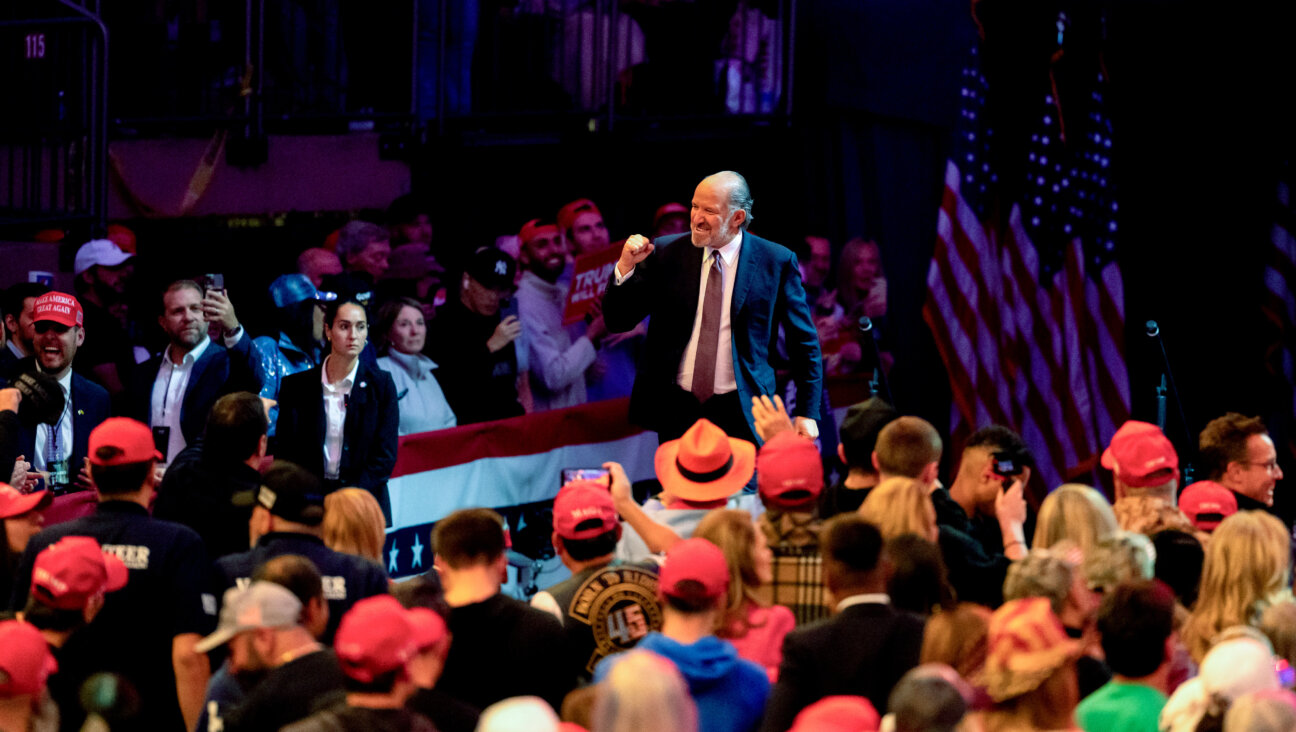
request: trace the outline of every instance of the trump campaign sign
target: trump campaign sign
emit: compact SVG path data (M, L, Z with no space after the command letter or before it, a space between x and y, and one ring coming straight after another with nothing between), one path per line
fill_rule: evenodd
M621 246L618 242L600 251L582 255L575 260L571 284L564 312L564 325L582 320L603 294L621 253Z

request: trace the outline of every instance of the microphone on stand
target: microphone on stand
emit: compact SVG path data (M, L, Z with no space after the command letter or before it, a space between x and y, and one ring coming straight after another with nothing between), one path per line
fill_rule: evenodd
M867 341L868 347L873 355L875 366L868 384L872 395L882 396L888 404L895 406L895 402L890 389L888 380L881 359L871 319L867 316L861 316L857 322L858 328L861 338Z
M1176 406L1182 429L1184 450L1190 453L1194 451L1195 443L1189 431L1183 408L1183 404L1176 385L1157 320L1146 320L1145 325L1146 335L1157 343L1161 358L1163 369L1159 384L1156 388L1158 426L1165 432L1167 396L1173 399ZM1193 482L1193 467L1190 460L1183 460L1181 471L1181 488Z

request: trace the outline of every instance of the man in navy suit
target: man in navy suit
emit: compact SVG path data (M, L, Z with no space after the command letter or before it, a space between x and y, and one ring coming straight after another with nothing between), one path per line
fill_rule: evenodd
M109 395L104 388L72 371L78 347L84 342L83 311L76 297L60 292L48 292L36 299L33 306L34 356L21 362L19 372L37 370L55 377L67 397L63 413L54 425L40 424L33 427L24 423L19 430L20 453L32 463L34 470L49 473L48 486L61 489L77 488L88 489L90 485L84 466L90 432L110 416Z
M259 392L259 386L253 373L254 346L239 324L232 305L223 290L207 290L191 280L180 280L171 284L163 294L163 311L157 320L170 341L164 351L137 367L131 385L131 406L134 417L153 428L158 449L163 453L162 464L169 464L186 446L191 445L201 436L211 407L223 395L237 391ZM222 345L212 342L208 332L210 322L220 324Z
M752 198L744 177L726 170L703 179L692 198L690 233L664 237L653 243L638 234L627 239L603 301L603 317L610 330L624 333L651 315L643 360L638 370L630 406L630 421L656 431L662 441L677 438L703 416L735 437L757 442L751 407L753 397L776 395L775 371L768 362L782 326L797 391L793 412L798 433L816 437L822 379L820 348L794 255L786 248L748 233Z

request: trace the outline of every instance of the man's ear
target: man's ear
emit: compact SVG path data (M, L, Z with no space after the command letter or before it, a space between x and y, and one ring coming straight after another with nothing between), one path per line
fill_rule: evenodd
M260 458L264 458L266 456L268 448L268 435L263 434L259 439L257 456Z
M557 554L561 556L565 550L565 548L562 542L562 538L556 531L551 534L551 542Z
M939 462L933 462L927 464L922 470L919 477L919 481L927 485L934 485L938 479L939 471Z
M732 221L732 225L736 228L740 228L747 218L747 212L743 209L738 209L733 215L731 219Z
M844 466L847 462L843 444L839 442L837 446L837 454L839 458Z
M871 455L871 462L873 466L874 470L880 473L880 467L878 455L875 450Z
M1223 478L1230 484L1236 484L1241 479L1241 475L1246 469L1246 463L1239 461L1228 461Z

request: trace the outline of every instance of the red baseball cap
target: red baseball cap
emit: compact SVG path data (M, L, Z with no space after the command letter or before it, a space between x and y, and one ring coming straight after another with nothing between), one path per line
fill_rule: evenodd
M32 322L51 321L69 327L83 325L83 310L77 299L71 295L55 291L51 291L40 296L34 301Z
M379 595L360 600L343 617L336 633L334 645L343 672L349 677L362 683L372 682L378 676L400 668L420 650L416 637L416 625L410 620L408 611L391 595Z
M564 485L555 499L553 512L555 532L564 539L580 540L594 538L614 529L620 523L606 481L590 480L576 480Z
M825 697L804 708L795 718L789 732L875 732L880 727L880 716L869 700L859 696L836 695Z
M38 508L44 508L49 505L53 497L48 491L40 491L28 494L22 493L6 483L0 482L0 519L13 518L22 515Z
M1226 518L1236 513L1238 509L1236 497L1232 491L1220 484L1212 481L1202 480L1193 483L1185 488L1179 498L1179 507L1198 530L1212 531Z
M48 677L57 670L57 664L44 638L38 629L28 623L14 620L0 622L0 700L25 695L38 695L44 688Z
M601 215L600 211L593 201L587 198L583 198L569 202L558 211L556 218L558 229L563 232L570 230L577 216L582 213L590 212Z
M679 590L680 583L691 580L699 583L703 586L706 597L714 598L726 593L729 581L729 571L723 552L714 544L702 538L690 538L676 543L666 552L665 559L659 574L659 586L663 595L679 597L684 596Z
M790 431L777 434L761 447L756 458L756 471L758 488L762 501L766 506L786 511L807 510L813 506L823 490L823 471L821 457L813 442Z
M421 652L431 648L447 636L447 626L445 620L437 613L429 609L421 607L407 609L407 618L413 629L413 638L417 648Z
M671 202L663 205L656 210L653 220L653 227L657 228L665 217L672 215L679 215L687 218L690 212L689 208L678 202Z
M1147 487L1164 484L1179 477L1178 458L1173 446L1157 425L1130 419L1122 425L1113 436L1110 446L1102 453L1101 466L1113 471L1120 482L1132 487ZM1172 470L1173 474L1166 474L1165 470Z
M553 224L542 224L539 219L534 219L525 223L519 232L518 237L523 244L526 244L538 236L543 235L555 235L559 233L558 228Z
M81 536L68 536L44 549L37 556L33 564L31 592L44 604L57 609L72 610L83 609L90 598L101 593L114 591L126 586L129 572L122 560L115 555L104 553L99 543L93 538Z
M141 422L126 417L114 417L104 421L90 433L88 447L90 464L101 466L111 466L155 460L161 460L162 456L155 447L151 430ZM100 448L111 448L115 451L110 457L104 458L99 457Z

